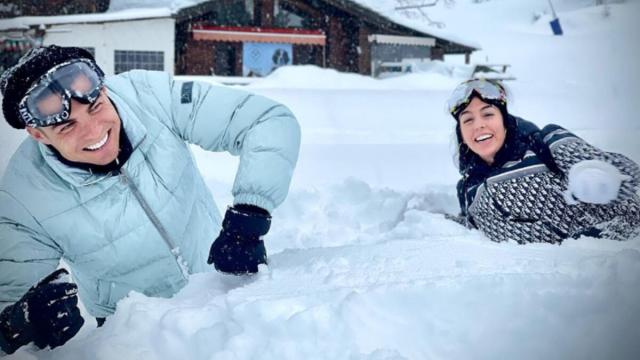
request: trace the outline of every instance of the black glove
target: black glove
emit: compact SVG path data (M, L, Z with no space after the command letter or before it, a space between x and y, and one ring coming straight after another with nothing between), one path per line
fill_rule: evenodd
M239 204L229 208L226 212L222 225L222 229L218 237L212 244L207 264L213 264L218 271L238 275L258 272L258 264L267 264L267 256L265 247L261 237L267 233L270 227L271 217L267 211L256 206Z
M59 269L46 277L37 284L28 290L26 294L17 302L5 308L0 314L0 344L4 353L11 354L21 347L33 341L40 349L49 346L53 348L63 345L77 333L84 323L83 319L77 306L78 301L77 294L77 287L74 283L64 282L68 272L64 269Z

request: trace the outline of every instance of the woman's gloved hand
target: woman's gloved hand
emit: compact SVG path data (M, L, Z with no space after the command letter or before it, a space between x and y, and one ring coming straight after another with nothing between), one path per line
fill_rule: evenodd
M568 188L564 195L568 204L575 204L579 201L580 202L595 204L606 204L616 199L620 190L622 182L630 177L621 174L619 170L614 166L606 162L599 160L584 160L575 164L570 168L568 176Z

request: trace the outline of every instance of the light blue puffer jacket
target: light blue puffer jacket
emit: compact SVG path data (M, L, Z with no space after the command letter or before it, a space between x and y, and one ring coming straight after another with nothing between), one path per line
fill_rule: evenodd
M133 290L152 296L170 297L186 284L188 273L211 271L213 267L206 264L209 248L219 231L221 219L212 197L197 168L187 143L192 143L211 151L227 151L241 158L233 188L234 202L256 205L271 211L285 199L297 159L300 142L300 130L295 118L287 108L269 99L234 89L194 82L191 89L162 72L133 71L106 79L108 94L115 105L134 150L119 175L97 175L62 164L49 149L28 138L14 155L0 184L0 309L18 300L28 288L55 269L62 257L70 265L83 302L92 316L103 317L114 313L116 302Z

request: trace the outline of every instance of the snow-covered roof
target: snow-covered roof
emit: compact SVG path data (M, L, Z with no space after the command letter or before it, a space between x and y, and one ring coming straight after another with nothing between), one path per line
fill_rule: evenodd
M454 34L449 31L432 26L423 20L419 19L411 19L396 11L395 8L398 4L395 0L349 0L352 2L362 6L376 13L390 21L406 27L441 39L446 40L477 49L481 49L481 45L477 43L462 38L458 35Z
M0 31L4 30L25 29L33 26L78 23L94 23L158 18L171 17L183 9L197 5L209 0L111 0L108 11L104 13L81 14L52 16L30 16L13 18L0 20Z
M134 9L145 9L164 8L169 9L174 13L175 13L182 9L194 6L209 0L111 0L110 3L108 12L111 12Z
M209 1L207 0L111 0L109 10L104 13L85 14L54 16L40 16L22 17L0 20L0 30L24 29L36 25L46 25L76 23L86 23L105 22L170 17L182 10ZM480 49L481 45L461 38L445 30L430 26L425 22L418 19L409 19L393 9L397 4L394 0L350 0L351 2L374 12L392 22L420 32L469 47Z
M119 11L111 11L103 13L82 14L54 16L30 16L13 18L0 20L0 31L5 30L26 29L32 26L78 23L93 23L145 19L171 17L174 12L168 8L138 8Z

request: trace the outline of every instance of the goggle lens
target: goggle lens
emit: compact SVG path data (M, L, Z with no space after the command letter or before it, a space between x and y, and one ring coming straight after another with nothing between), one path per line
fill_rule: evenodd
M44 87L35 90L27 99L27 107L31 113L40 118L45 118L45 117L61 113L64 110L62 102L63 98L60 92L57 92L48 87Z
M86 104L92 104L98 97L103 84L103 74L90 61L83 59L78 59L68 63L61 64L53 68L38 81L27 93L19 105L21 115L27 126L34 127L40 127L49 126L67 121L71 111L70 107L72 98Z
M459 85L452 93L448 101L448 108L451 114L455 114L464 106L468 105L471 96L474 90L484 99L501 101L506 103L506 93L503 88L495 84L485 80L470 80Z

